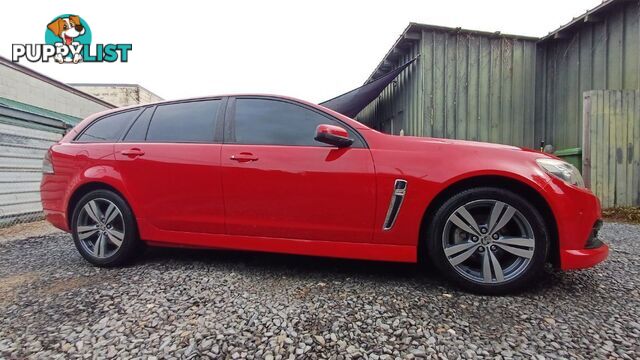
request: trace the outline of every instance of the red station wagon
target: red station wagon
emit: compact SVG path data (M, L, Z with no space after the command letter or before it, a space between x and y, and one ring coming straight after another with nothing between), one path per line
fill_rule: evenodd
M41 191L46 218L57 227L72 234L77 249L86 260L97 266L118 266L132 259L144 245L231 249L400 262L429 261L454 282L471 291L494 294L510 292L529 284L548 262L564 270L590 267L606 259L609 248L597 239L601 213L598 199L585 187L577 168L550 155L517 147L466 141L386 135L327 108L291 98L260 95L234 95L174 101L112 110L90 116L75 127L46 153Z

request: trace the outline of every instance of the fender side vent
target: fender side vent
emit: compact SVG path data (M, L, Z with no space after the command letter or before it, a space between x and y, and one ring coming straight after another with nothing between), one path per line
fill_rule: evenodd
M407 181L400 179L396 179L394 184L394 188L393 192L383 226L383 230L387 231L391 229L394 224L401 207L404 197L406 193L407 185Z

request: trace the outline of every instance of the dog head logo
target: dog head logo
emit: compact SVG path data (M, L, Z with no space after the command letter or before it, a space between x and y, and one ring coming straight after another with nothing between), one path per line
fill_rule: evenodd
M60 17L48 24L47 28L63 41L66 45L70 45L77 37L85 33L85 27L81 24L80 17L76 15L71 15L63 19Z
M65 14L57 17L48 24L45 36L46 43L57 46L66 46L68 47L82 45L89 45L91 42L91 30L85 21L77 15ZM80 53L71 53L65 57L59 54L54 58L58 63L69 62L77 63L84 60Z

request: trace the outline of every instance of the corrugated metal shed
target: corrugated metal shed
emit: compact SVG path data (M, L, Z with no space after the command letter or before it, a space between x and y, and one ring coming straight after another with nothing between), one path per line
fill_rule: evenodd
M44 154L50 145L59 140L65 130L80 120L73 117L8 99L0 98L0 226L10 223L22 218L32 218L39 215L42 210L39 191L39 184L41 179L42 161Z
M608 0L540 39L416 24L410 24L373 72L368 81L377 78L412 57L419 56L418 62L405 70L369 105L356 118L384 132L399 134L477 140L531 147L536 147L541 140L553 145L559 155L585 169L585 176L605 206L638 205L640 168L637 152L640 145L637 93L640 89L640 0Z
M640 89L640 0L610 0L585 13L543 38L537 38L476 31L411 23L376 68L368 80L378 77L413 57L420 55L418 62L401 73L395 82L384 90L381 95L358 115L358 119L382 131L398 134L478 140L532 147L537 147L541 139L559 149L581 147L583 91L603 89Z
M392 86L387 87L380 96L358 115L358 119L386 132L409 135L454 138L533 146L532 134L534 129L535 59L536 38L426 25L411 23L368 81L385 70L419 55L418 62L403 72Z
M606 2L579 17L540 40L537 45L538 79L536 102L536 137L545 139L558 149L582 146L582 134L583 92L593 90L627 90L640 89L640 0L615 0Z
M116 107L111 104L10 60L0 56L0 226L37 219L42 216L39 189L41 178L43 156L50 145L62 137L65 131L76 124L84 117L92 113Z

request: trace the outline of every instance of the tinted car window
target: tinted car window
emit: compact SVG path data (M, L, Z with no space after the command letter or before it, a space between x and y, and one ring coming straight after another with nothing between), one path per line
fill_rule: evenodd
M206 101L199 101L173 104L161 105L157 106L148 130L146 140L149 141L172 142L212 142L213 140L216 119L218 110L220 105L220 100L208 100Z
M236 99L234 131L231 131L232 137L226 142L242 144L285 145L308 146L330 146L314 140L316 127L321 124L335 125L345 127L344 125L319 113L297 105L281 101L265 99ZM355 138L349 128L350 137Z
M127 135L125 136L124 141L133 142L139 142L145 140L146 135L154 108L146 108L140 115L135 122L128 131Z
M85 142L107 142L119 140L124 129L137 114L141 111L137 109L138 110L124 112L106 116L89 125L78 138L77 136L76 141Z

